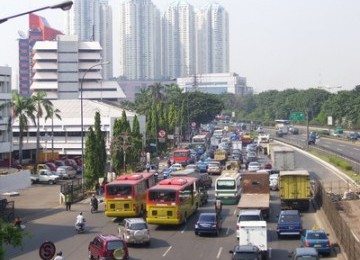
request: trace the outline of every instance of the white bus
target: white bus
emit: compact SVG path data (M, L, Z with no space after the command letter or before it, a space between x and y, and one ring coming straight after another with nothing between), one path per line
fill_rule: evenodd
M215 197L217 200L221 200L223 204L232 205L237 204L240 198L242 189L241 182L241 174L236 171L227 171L225 172L224 172L216 179L215 184Z
M209 144L208 143L209 140L207 135L196 135L192 137L192 144L195 145L201 145L205 147Z

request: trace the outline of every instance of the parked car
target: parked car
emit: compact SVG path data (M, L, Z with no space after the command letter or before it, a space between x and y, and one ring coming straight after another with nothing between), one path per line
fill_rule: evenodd
M66 159L65 160L64 159L65 165L73 167L73 168L76 172L78 174L82 172L82 167L78 165L75 159Z
M58 166L56 170L56 174L62 179L69 179L76 178L76 171L72 168L74 167L68 166Z
M282 210L278 218L277 227L276 231L277 231L278 238L281 238L283 236L300 236L302 232L302 223L300 214L298 210Z
M221 219L219 215L215 213L201 213L195 225L195 235L208 234L215 234L217 237L220 233L221 229Z
M315 226L311 229L307 229L303 231L301 238L301 246L304 247L312 247L316 249L318 253L323 254L330 255L331 251L331 246L330 241L328 237L328 234L323 230Z
M54 174L56 172L57 166L56 167L55 163L51 162L47 162L45 163Z
M143 244L150 245L150 239L151 241L150 232L147 223L145 222L143 218L126 218L119 224L118 233L119 231L119 235L126 243L135 244Z
M248 167L248 171L252 172L256 172L256 171L260 170L260 166L259 162L255 161L251 162L249 162Z
M95 236L95 238L89 243L88 248L88 259L123 259L125 260L129 258L129 254L127 245L125 241L121 238L117 236L113 235L108 235L100 234Z

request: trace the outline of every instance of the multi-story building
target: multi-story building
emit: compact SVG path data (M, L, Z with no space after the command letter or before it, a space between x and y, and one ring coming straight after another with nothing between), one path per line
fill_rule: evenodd
M103 66L102 75L105 80L111 79L113 76L113 61L112 16L112 9L107 0L73 0L74 3L70 11L66 13L66 21L65 30L66 34L77 35L80 41L95 41L99 42L102 48L101 55L103 59L109 62L109 63Z
M222 6L216 3L213 3L208 5L197 13L197 21L196 25L197 37L197 60L196 73L225 73L229 72L229 30L228 13Z
M247 86L246 79L245 77L241 77L235 73L213 73L209 74L196 74L189 77L177 78L177 83L180 88L185 92L198 91L208 93L217 94L230 93L243 96L246 95L253 94L253 88Z
M56 36L62 34L61 32L55 29L51 28L49 24L45 18L34 14L29 14L29 23L28 36L21 32L20 31L19 48L19 94L25 97L29 97L31 95L30 90L30 86L32 82L32 66L33 66L31 54L32 54L32 49L34 45L37 41L48 41L55 40Z
M128 0L122 2L120 6L120 23L119 27L120 33L120 78L130 80L140 80L161 79L161 62L160 17L159 11L151 1L152 0Z
M103 81L101 73L104 61L101 56L101 52L102 48L98 42L90 41L87 42L79 41L77 35L59 35L56 41L47 41L37 42L33 48L34 75L31 90L35 92L44 91L47 99L75 99L82 98L87 99L117 101L126 97L116 81Z
M11 148L12 140L12 134L11 129L9 125L11 118L11 109L10 102L12 97L11 94L11 67L6 67L0 66L0 105L4 106L0 111L0 161L7 159L11 160L11 156L12 146Z
M163 57L163 75L168 78L174 78L188 76L196 73L196 52L195 29L195 15L193 6L184 1L178 1L171 4L164 14L162 23L163 27L162 29L163 37L163 51L162 49Z

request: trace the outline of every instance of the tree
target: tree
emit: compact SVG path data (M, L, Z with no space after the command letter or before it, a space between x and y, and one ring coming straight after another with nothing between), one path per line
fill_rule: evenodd
M46 95L46 93L42 91L40 91L31 97L31 102L33 103L36 120L37 133L36 134L36 163L38 158L40 147L40 122L39 124L40 118L44 117L44 112L46 112L46 117L49 116L51 107L53 106L50 100L45 99Z
M96 153L96 165L95 163L96 171L96 176L94 177L100 178L98 177L103 177L107 159L106 148L105 142L105 138L101 130L101 122L100 113L96 111L95 116L95 122L94 129L95 133L95 138L96 144L95 142L96 147L94 152Z
M12 117L14 118L18 118L19 124L19 161L20 165L22 163L23 155L22 150L23 146L23 142L24 132L28 130L29 119L35 126L36 124L34 113L35 109L34 104L31 99L32 98L24 98L17 93L19 92L14 91L12 96L12 100L11 102L2 104L1 107L7 106L10 105L12 112Z
M14 247L22 247L22 243L23 237L27 235L27 233L26 233L17 227L15 227L13 223L8 223L4 222L0 217L0 259L5 259L5 254L4 245L11 245Z
M92 187L94 183L97 179L98 173L98 168L97 163L99 155L95 152L97 152L97 148L96 137L92 127L90 127L88 132L86 136L86 142L84 160L84 165L85 169L84 174L84 183L86 188L88 189Z
M51 118L51 136L52 136L51 140L52 144L51 143L52 153L52 160L56 159L54 157L54 124L53 119L54 121L54 116L60 120L62 120L62 119L59 113L61 112L60 110L56 108L55 110L53 106L51 106L49 110L49 114L46 115L45 120L45 121L50 118Z

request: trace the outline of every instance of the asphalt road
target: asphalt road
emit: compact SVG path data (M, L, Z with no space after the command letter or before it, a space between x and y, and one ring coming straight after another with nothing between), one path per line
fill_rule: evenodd
M117 224L100 212L91 215L89 200L74 204L71 212L66 212L63 206L59 206L59 186L37 185L20 192L20 196L16 197L16 206L18 215L22 216L26 223L27 231L30 236L25 238L23 249L6 247L7 253L6 259L26 260L31 259L40 259L38 253L40 245L45 241L50 241L54 242L58 250L62 250L65 259L87 259L87 245L97 233L108 233L117 234ZM193 227L199 213L213 211L214 200L210 200L207 207L200 208L197 214L188 221L186 225L165 227L150 225L152 240L151 247L130 247L129 252L132 260L145 259L149 260L168 259L174 260L207 259L230 259L229 251L237 244L236 235L236 206L223 206L223 228L220 237L208 236L195 236ZM278 240L275 229L279 207L278 192L272 192L271 201L271 217L268 223L268 246L271 250L271 259L287 259L290 252L300 245L299 238ZM331 173L331 169L326 166L320 165L315 161L297 152L296 157L296 167L309 170L313 178L325 179L329 181L340 182L340 177ZM312 209L302 215L304 227L309 228L316 224L330 232L331 243L337 241L322 214ZM76 234L74 227L75 218L79 211L83 211L87 221L86 233ZM333 255L329 259L344 259L341 254ZM210 199L214 198L213 188L210 192ZM100 211L103 211L103 205L99 205Z

